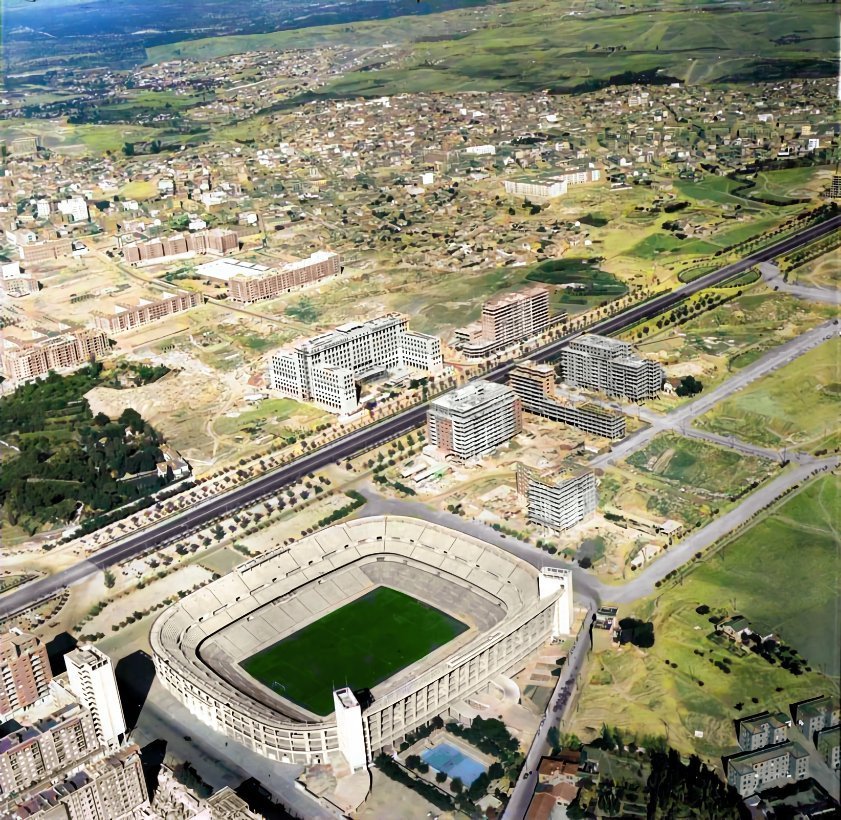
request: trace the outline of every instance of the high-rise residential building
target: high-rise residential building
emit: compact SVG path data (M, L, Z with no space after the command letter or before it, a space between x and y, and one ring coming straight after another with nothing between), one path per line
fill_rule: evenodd
M40 639L17 628L13 628L0 636L0 719L3 719L15 710L27 707L49 694L49 685L52 675L46 648Z
M438 338L408 331L406 317L394 313L362 322L350 322L328 332L275 352L269 359L268 383L271 388L297 400L315 403L335 413L348 415L359 406L357 382L403 368L414 368L436 373L444 366Z
M105 332L114 334L133 330L163 319L169 316L189 310L202 304L204 298L199 292L180 290L174 293L166 293L157 298L139 298L130 302L117 303L113 307L113 312L94 311L92 315L96 327Z
M570 385L599 391L611 396L626 398L636 402L656 397L661 390L665 373L659 363L637 356L628 342L591 334L585 334L572 341L561 352L560 364L563 381Z
M554 530L559 531L570 529L593 514L597 505L597 494L595 476L591 471L583 470L571 475L547 477L523 464L517 464L517 493L526 498L528 517L531 522L541 524Z
M139 746L130 745L105 758L86 765L60 782L45 788L17 803L11 813L4 816L17 820L109 820L132 820L138 816L137 812L148 806L148 795L143 774ZM143 812L141 816L151 818L158 815Z
M110 348L108 337L100 330L81 329L70 332L49 334L33 330L24 330L14 327L6 330L0 337L0 370L7 379L17 383L29 381L44 375L51 371L71 370L101 358L107 354Z
M112 748L119 746L125 734L126 726L112 663L109 657L92 645L83 645L65 655L69 687L74 694L90 711L98 738L103 745Z
M524 361L511 371L509 379L510 386L521 399L523 411L569 425L590 434L612 439L624 438L626 431L626 422L623 414L615 410L604 408L590 402L569 400L558 397L555 390L555 372L553 366L532 361Z
M455 330L455 346L468 358L480 358L514 343L537 335L566 318L566 312L550 317L549 306L550 293L545 287L533 286L519 291L498 295L484 303L480 320L469 325Z
M485 380L477 380L437 398L430 403L427 415L427 440L446 455L465 461L476 458L491 451L509 440L522 430L522 412L520 400L510 387Z

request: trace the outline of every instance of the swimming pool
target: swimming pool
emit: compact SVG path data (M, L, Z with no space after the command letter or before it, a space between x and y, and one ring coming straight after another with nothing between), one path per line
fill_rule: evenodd
M437 771L446 773L450 778L459 778L466 786L470 786L480 775L486 772L487 768L452 745L444 742L422 752L421 757L429 766Z

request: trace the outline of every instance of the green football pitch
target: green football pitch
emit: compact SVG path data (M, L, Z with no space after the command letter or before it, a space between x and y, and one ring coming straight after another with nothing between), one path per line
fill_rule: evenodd
M242 662L241 666L253 677L280 695L319 715L325 716L333 712L332 690L346 686L354 690L373 687L448 642L468 628L465 624L439 610L391 588L379 587Z

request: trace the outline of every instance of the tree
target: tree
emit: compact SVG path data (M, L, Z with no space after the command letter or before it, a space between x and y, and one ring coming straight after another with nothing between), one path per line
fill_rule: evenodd
M105 570L104 575L104 581L106 588L110 589L114 587L116 583L116 578L113 573L109 570Z
M406 766L411 769L417 769L421 764L421 760L420 756L415 754L409 755L406 759Z
M451 789L454 794L460 794L463 790L463 781L457 777L452 779L450 786Z
M440 784L444 783L447 779L446 773L442 771L438 771L435 777L436 781Z

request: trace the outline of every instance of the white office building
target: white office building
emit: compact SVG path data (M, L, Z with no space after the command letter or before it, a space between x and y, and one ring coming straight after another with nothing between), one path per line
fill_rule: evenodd
M116 748L120 746L125 736L126 726L116 682L113 666L109 657L91 644L80 646L65 655L68 680L71 691L90 712L98 739L105 747Z
M440 342L436 337L408 331L406 317L396 314L389 314L363 322L352 322L273 353L269 362L268 383L271 388L297 400L315 403L337 414L349 414L358 407L359 390L357 383L363 380L385 375L391 371L417 368L437 375L443 366Z
M656 397L661 390L665 373L659 363L635 355L629 342L591 334L586 334L574 340L562 350L560 359L562 380L569 385L598 391L637 402Z

